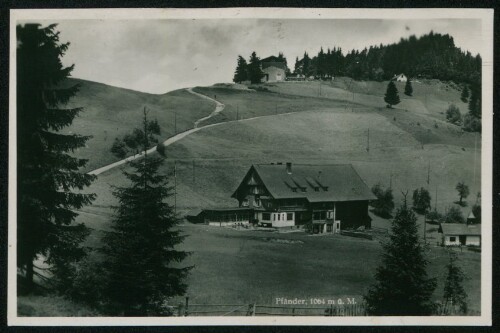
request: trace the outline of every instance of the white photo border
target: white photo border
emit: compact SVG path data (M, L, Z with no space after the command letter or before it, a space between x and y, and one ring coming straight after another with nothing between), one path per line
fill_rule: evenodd
M493 125L493 9L426 8L412 9L283 8L220 8L170 9L11 9L10 14L9 124L8 191L8 241L7 318L9 326L201 326L279 325L294 326L299 325L316 326L368 326L391 325L452 326L490 326L492 322L492 217ZM16 220L17 194L16 89L16 25L18 21L91 19L112 20L177 19L211 19L209 18L226 19L368 19L480 19L482 23L482 49L480 53L482 58L482 142L481 185L483 217L482 230L481 273L481 316L470 316L380 317L237 317L142 317L138 318L124 317L18 317L17 312L17 284L16 243L17 235Z

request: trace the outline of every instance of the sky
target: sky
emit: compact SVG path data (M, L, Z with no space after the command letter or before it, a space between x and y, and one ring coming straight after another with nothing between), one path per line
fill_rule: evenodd
M396 42L401 38L413 35L419 36L431 32L451 34L457 46L474 54L481 53L481 21L477 19L434 19L430 20L362 19L181 19L156 20L65 20L57 22L61 42L70 41L70 46L62 61L64 65L76 64L72 76L79 78L150 93L160 94L177 89L232 81L238 55L248 58L253 50L262 58L283 52L292 69L297 55L300 59L306 50L310 56L316 55L320 48L341 47L343 51ZM45 25L53 22L40 21Z

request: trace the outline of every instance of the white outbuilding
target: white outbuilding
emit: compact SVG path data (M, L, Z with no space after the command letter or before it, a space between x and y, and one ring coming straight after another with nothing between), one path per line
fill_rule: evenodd
M443 245L448 246L481 246L481 224L471 224L449 223L441 223L439 230L442 234L442 241Z
M402 73L398 75L396 75L391 79L392 81L403 82L407 82L407 80L408 80L406 75Z

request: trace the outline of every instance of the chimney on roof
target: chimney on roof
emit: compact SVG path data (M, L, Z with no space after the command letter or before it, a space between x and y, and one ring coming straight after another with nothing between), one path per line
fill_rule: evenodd
M291 162L287 162L286 165L286 170L288 174L292 174L292 164Z

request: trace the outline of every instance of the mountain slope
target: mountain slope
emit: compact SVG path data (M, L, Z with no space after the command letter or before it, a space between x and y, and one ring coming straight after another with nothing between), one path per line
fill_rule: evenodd
M215 106L212 102L195 96L184 90L178 90L159 95L145 93L122 88L118 88L95 82L77 79L69 79L66 85L77 83L81 85L79 93L69 102L69 107L83 107L84 109L69 128L63 129L66 133L70 132L85 135L94 136L87 142L87 146L76 151L75 155L89 160L85 172L119 160L109 152L114 139L132 131L135 127L140 126L143 108L146 107L149 111L148 118L157 119L161 127L162 133L161 138L165 139L173 135L176 127L177 132L181 132L191 128L196 120L210 114Z

